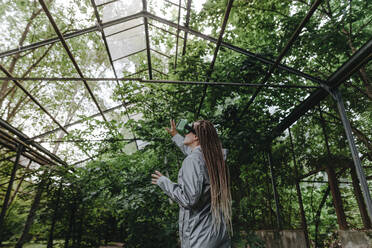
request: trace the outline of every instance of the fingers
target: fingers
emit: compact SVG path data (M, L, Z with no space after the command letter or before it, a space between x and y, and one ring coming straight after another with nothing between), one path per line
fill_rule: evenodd
M151 174L152 177L156 179L161 178L159 177L163 176L160 172L156 171L155 173L157 174Z
M151 174L152 178L151 183L153 184L157 184L158 179L162 176L163 176L162 173L158 172L160 171L155 171L155 174Z
M157 180L158 179L161 177L155 174L151 174L152 178L153 179Z
M176 128L175 122L172 118L171 122L171 126L174 131Z

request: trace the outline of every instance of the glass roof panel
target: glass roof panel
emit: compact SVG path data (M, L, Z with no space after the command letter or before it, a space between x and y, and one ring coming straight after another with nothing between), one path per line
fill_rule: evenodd
M178 0L148 0L148 11L153 14L155 15L176 23L178 22L179 7L178 6ZM185 5L184 3L181 3L180 18L180 24L182 25L185 21L186 12Z
M114 66L117 73L118 77L121 77L129 75L140 71L145 70L147 75L147 67L148 69L147 62L147 55L146 50L131 56L126 57L126 58L115 61L114 62ZM138 78L138 75L134 76Z
M112 2L114 0L95 0L95 2L97 6L103 4L105 4L109 2ZM115 0L117 1L119 0Z
M114 20L131 15L135 14L143 10L142 3L142 1L136 0L120 0L112 2L108 1L104 1L107 2L111 2L102 6L103 15L101 19L104 23L110 21ZM103 1L98 1L96 0L96 4L98 4L98 2L102 2Z
M117 34L118 33L123 32L127 30L131 29L140 25L143 25L143 18L135 18L137 19L130 20L123 23L118 24L113 26L108 27L104 29L104 34L105 32L106 37Z
M144 26L140 26L135 28L134 28L124 32L119 33L113 36L107 37L107 41L111 55L113 60L116 60L127 56L140 51L146 49L145 32Z

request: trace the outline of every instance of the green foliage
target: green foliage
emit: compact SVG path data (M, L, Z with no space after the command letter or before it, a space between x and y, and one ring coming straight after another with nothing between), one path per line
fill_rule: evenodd
M83 140L75 146L85 154L99 154L92 162L72 168L53 168L48 190L44 193L29 236L33 240L47 240L52 220L56 221L54 236L59 240L68 239L71 247L95 247L112 240L124 242L127 247L175 247L177 243L177 203L171 204L159 188L150 184L150 175L155 169L168 174L174 182L183 156L174 146L164 128L169 125L169 119L209 119L215 124L224 148L230 149L227 162L231 174L233 201L234 244L238 247L248 244L252 247L262 247L262 242L253 234L253 230L272 229L276 226L275 200L272 191L267 152L271 130L312 92L306 89L263 88L251 105L247 104L257 89L250 87L158 84L146 84L135 81L121 82L114 88L113 100L127 104L123 112L106 122L84 116L97 110L83 84L74 82L38 83L23 81L23 85L59 120L70 122L84 117L82 128L69 131L69 135L53 134L50 139ZM301 228L299 205L295 185L297 177L316 170L321 171L309 177L300 185L311 241L317 236L320 246L326 246L336 239L337 222L332 197L328 196L323 207L318 209L328 186L321 182L329 180L324 168L333 167L340 181L351 181L349 168L352 163L348 145L333 99L329 97L298 120L291 128L294 147L293 151L287 131L272 142L273 165L280 201L280 210L285 230ZM341 1L329 0L322 3L307 24L281 63L317 77L326 80L359 48L371 38L371 5L364 1ZM151 46L172 56L168 63L152 52L153 68L169 74L154 73L155 79L252 83L262 83L270 66L221 46L212 73L210 67L216 45L189 35L184 56L178 56L177 68L174 68L175 38L151 27L153 37ZM274 61L310 8L309 1L253 1L235 0L222 40ZM371 61L356 73L340 88L367 175L371 174L372 148ZM10 30L7 36L1 37L1 51L55 37L55 33L45 15L37 15L30 21L31 16L40 9L36 1L0 1L0 16L3 32ZM42 75L72 77L79 76L61 45L54 44L15 56L0 59L1 64L9 68L14 63L13 75L36 77ZM9 82L2 82L0 101L1 116L23 130L39 133L55 128L38 107L31 104L20 90L6 92L14 86ZM98 32L68 39L68 44L85 76L106 76L110 66L102 40ZM73 0L65 9L56 0L49 4L58 26L64 33L94 25L94 14L89 1ZM15 242L21 233L36 189L27 184L21 187L25 194L16 198L7 213L2 237ZM208 0L200 13L191 12L191 28L218 38L227 0ZM350 228L359 229L363 227L353 189L351 184L340 184L343 206ZM313 82L276 69L265 83L276 84L317 85ZM130 57L137 71L146 70L136 76L147 78L146 51ZM131 64L124 61L117 73L119 77L129 75ZM2 185L10 172L10 163L1 161L1 171L5 176L1 180ZM123 138L135 137L148 144L138 152L134 142ZM77 150L64 150L58 154L68 159L76 157ZM100 82L89 82L93 92L100 90ZM32 182L41 176L36 172L25 180ZM196 116L205 89L206 93L199 116ZM105 96L97 97L101 107L106 105ZM89 142L86 137L106 140L98 143ZM30 28L22 42L22 33L29 23ZM328 139L329 153L325 143L325 133ZM27 171L23 167L18 174ZM321 217L317 223L317 211Z

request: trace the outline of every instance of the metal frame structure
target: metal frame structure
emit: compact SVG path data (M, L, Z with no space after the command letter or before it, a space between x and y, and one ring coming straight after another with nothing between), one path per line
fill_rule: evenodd
M0 64L0 69L7 75L0 80L11 80L57 124L59 128L30 138L4 121L0 119L0 145L12 151L17 151L16 160L21 155L42 165L68 165L63 161L33 140L43 137L48 134L61 130L68 134L66 128L82 122L80 120L63 127L19 82L27 80L60 81L82 81L95 104L99 112L90 117L101 115L106 122L105 113L125 106L124 104L102 111L96 99L87 82L92 81L116 81L118 85L120 81L137 81L142 83L193 84L200 84L204 85L203 95L200 102L197 117L200 113L208 85L221 86L258 87L247 104L245 110L252 104L259 93L264 87L294 88L317 88L314 92L297 106L282 122L271 131L272 136L266 138L269 144L309 110L313 108L329 95L335 99L348 140L357 174L362 186L364 200L367 206L369 217L372 221L372 202L365 176L347 117L341 96L338 87L342 84L356 71L368 62L372 56L372 38L357 51L336 71L325 81L280 63L283 58L297 39L301 31L322 1L316 0L283 49L274 61L223 41L223 37L231 8L233 7L233 0L229 0L225 13L218 39L189 28L191 0L187 0L186 15L186 22L184 26L173 22L147 12L147 0L142 0L143 10L135 14L104 23L100 19L97 8L118 0L113 0L97 6L93 0L91 1L97 21L97 25L70 33L62 34L43 0L38 0L58 36L56 37L0 53L0 58L32 50L47 45L60 42L63 46L80 77L76 78L22 78L14 77ZM149 25L177 36L177 43L176 54L178 54L178 38L184 39L182 55L185 55L188 34L216 44L212 61L207 76L206 82L159 80L153 80L153 70L161 73L151 66L151 51L164 55L150 48ZM137 72L124 78L119 78L115 69L103 29L118 24L132 20L143 17L146 40L146 49L126 56L130 56L146 50L147 54L148 70L149 79L135 78L130 77L141 72ZM261 84L218 82L209 82L220 47L226 48L254 59L270 66L263 79ZM65 40L96 31L100 31L115 77L111 78L88 78L84 76ZM314 82L317 86L289 85L279 85L267 84L268 78L278 69ZM276 204L278 229L281 229L279 198L276 192L276 185L272 160L270 147L268 157L275 200ZM149 22L150 20L164 24L177 30L176 34L172 33ZM182 30L185 37L178 36ZM178 4L179 12L183 7ZM302 219L306 227L306 220ZM292 160L296 163L295 156ZM299 202L301 197L299 192ZM292 139L291 144L293 150Z

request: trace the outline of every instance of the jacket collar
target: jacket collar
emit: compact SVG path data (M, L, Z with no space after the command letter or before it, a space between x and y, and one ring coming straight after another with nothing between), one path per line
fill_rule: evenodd
M196 147L192 150L192 153L198 150L201 152L201 146L200 145Z

